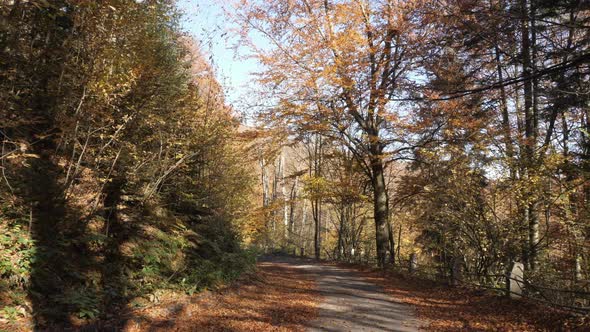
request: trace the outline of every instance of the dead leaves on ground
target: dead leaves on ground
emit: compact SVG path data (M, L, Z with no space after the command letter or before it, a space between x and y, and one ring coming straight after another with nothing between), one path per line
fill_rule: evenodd
M128 332L148 331L301 331L305 328L304 323L316 316L319 296L315 289L315 284L311 276L306 275L296 268L285 264L271 263L264 263L259 265L259 273L251 276L238 285L224 290L219 293L212 293L194 298L188 298L183 301L174 301L143 312L128 320L124 330Z
M574 317L567 313L523 300L514 300L485 291L468 288L452 287L425 280L416 279L407 275L366 269L359 271L366 279L383 287L395 300L412 305L415 309L418 319L424 322L422 328L429 331L515 331L590 331L590 325L585 325L582 318Z

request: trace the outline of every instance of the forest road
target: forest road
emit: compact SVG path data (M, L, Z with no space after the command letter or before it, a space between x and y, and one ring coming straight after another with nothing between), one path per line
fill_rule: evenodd
M317 263L312 260L300 259L288 257L274 257L269 259L274 263L287 264L302 269L307 273L312 274L318 283L317 287L323 298L319 307L319 316L307 324L309 331L328 331L332 332L349 331L379 331L406 332L419 331L420 322L416 319L411 306L397 301L389 295L385 293L381 287L364 279L352 270L335 266Z

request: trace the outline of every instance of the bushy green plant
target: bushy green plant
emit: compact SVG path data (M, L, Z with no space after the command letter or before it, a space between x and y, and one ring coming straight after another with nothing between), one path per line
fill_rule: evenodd
M205 289L228 283L234 280L244 273L253 269L255 265L256 257L253 251L244 250L236 253L225 253L213 260L202 259L195 263L192 268L183 279L182 283L184 290L190 293L194 292L198 290Z
M34 244L27 231L23 230L22 226L18 224L13 224L9 225L4 225L0 226L3 234L0 234L0 273L3 281L8 283L12 287L22 287L27 284L30 278L30 265L35 253L35 249Z
M26 301L27 291L31 278L31 266L36 253L35 243L31 238L27 225L27 221L22 218L17 206L13 206L8 204L1 205L0 217L0 318L10 321L16 320L26 314L24 305Z
M150 227L147 236L137 243L133 251L133 261L142 268L134 272L133 277L134 283L137 287L135 295L144 295L152 292L159 288L180 289L190 294L200 290L214 287L231 281L254 266L256 254L254 251L241 249L237 237L232 233L230 225L222 220L212 218L191 229L178 220L174 222L161 220L153 223L160 228ZM167 227L172 224L176 226Z
M88 288L89 287L79 287L77 288L72 288L67 290L60 296L56 299L58 303L60 303L67 307L70 307L72 312L76 313L79 318L88 319L94 319L100 314L99 305L99 300L96 295L96 291Z
M10 321L14 321L16 320L23 315L23 311L22 307L14 306L6 306L0 309L0 319L4 319Z

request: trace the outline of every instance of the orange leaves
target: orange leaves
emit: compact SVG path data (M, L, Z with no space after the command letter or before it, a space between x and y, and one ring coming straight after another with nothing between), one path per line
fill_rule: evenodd
M315 284L310 276L304 274L296 268L274 263L264 263L259 265L259 274L249 276L238 285L223 290L218 293L199 295L192 297L173 298L169 301L157 307L135 312L124 330L130 332L149 330L158 331L170 330L177 331L303 331L305 323L313 319L317 314L317 304L320 299L314 288Z
M384 287L385 291L399 301L413 305L419 318L428 322L424 328L429 331L456 331L460 330L469 331L548 331L563 330L584 331L583 327L572 320L569 314L524 301L517 301L486 292L465 288L450 287L424 280L399 274L370 271L364 271L363 275L368 279ZM571 325L568 329L563 329L566 323Z

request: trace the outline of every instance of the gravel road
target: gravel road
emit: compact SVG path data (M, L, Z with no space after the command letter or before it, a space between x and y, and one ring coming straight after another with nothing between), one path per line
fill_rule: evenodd
M416 319L410 306L399 302L384 293L381 287L365 280L352 270L327 264L320 264L313 261L287 257L274 257L269 259L275 263L292 265L314 275L318 284L318 288L323 297L320 307L319 316L308 323L308 331L384 331L407 332L418 331L419 323Z

